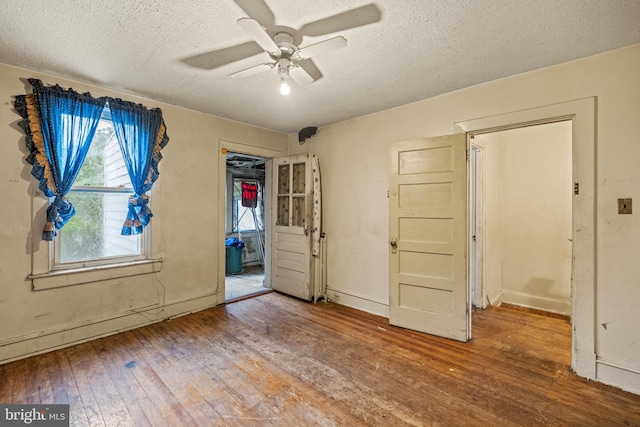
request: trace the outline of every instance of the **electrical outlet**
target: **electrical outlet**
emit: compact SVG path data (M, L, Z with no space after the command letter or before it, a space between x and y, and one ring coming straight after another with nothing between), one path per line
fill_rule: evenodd
M340 295L338 293L334 292L332 297L333 301L338 302L340 299Z
M624 198L622 199L618 199L618 213L621 214L632 214L632 199L630 198Z

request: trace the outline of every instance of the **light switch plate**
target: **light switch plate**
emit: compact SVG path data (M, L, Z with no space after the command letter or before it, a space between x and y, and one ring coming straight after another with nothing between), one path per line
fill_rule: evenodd
M618 213L621 214L632 214L632 199L630 198L624 198L622 199L618 199Z

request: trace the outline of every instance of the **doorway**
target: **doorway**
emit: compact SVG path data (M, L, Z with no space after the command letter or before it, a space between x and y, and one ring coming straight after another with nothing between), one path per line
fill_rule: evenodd
M226 166L225 180L226 187L225 212L225 302L234 301L258 294L264 293L270 290L265 284L265 240L267 232L265 217L265 201L268 196L266 181L266 166L268 159L263 157L236 152L226 152L225 168Z
M503 303L570 317L572 305L571 297L572 289L571 279L573 254L572 161L572 120L516 128L470 136L469 177L469 272L470 300L473 307L480 308Z
M572 230L571 239L573 256L571 272L572 369L579 375L591 379L596 379L597 360L595 349L595 294L596 290L595 197L596 98L591 97L458 122L454 123L454 134L394 143L390 148L389 205L389 320L393 325L399 308L409 310L416 319L409 325L397 325L465 342L470 338L470 291L468 277L469 235L467 177L467 137L540 124L568 121L572 124L571 144L572 150ZM415 259L416 252L434 254L434 247L449 256L437 265L447 267L438 271L425 262L405 262L413 271L401 272L399 258L406 252ZM441 289L441 302L434 306L432 297L416 295L416 291L435 280ZM429 191L429 211L412 213L415 203L426 198L416 196L416 186ZM457 191L461 185L455 178L460 163L465 172L464 192ZM464 208L464 224L460 224L454 213L461 204ZM434 321L427 317L444 310L444 316ZM463 251L462 268L453 265ZM430 241L416 241L415 236L427 236ZM417 182L428 175L434 178L429 182ZM405 236L411 239L402 238L402 222L405 227ZM424 301L431 301L432 309L423 305ZM464 236L454 243L451 236ZM428 166L428 170L419 170L419 166ZM400 292L404 286L406 296Z

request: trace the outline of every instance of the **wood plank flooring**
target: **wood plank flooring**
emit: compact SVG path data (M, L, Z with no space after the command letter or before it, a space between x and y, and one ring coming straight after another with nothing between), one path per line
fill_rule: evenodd
M507 308L492 308L474 313L472 342L464 344L389 326L386 319L328 302L314 305L275 293L265 295L0 366L0 403L69 403L72 426L435 426L512 426L547 425L570 426L640 426L640 396L579 378L570 371L570 324L565 320Z

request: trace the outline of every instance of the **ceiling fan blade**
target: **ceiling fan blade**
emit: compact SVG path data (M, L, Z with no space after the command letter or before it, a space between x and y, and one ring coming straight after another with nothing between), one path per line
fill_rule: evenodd
M270 69L274 67L276 63L263 63L246 69L235 72L229 75L229 77L236 78L242 78L252 76L254 75Z
M207 70L211 70L227 64L241 60L264 52L255 42L248 42L238 45L229 47L184 58L180 60L186 64L193 67Z
M278 56L280 55L280 50L274 41L256 20L249 18L242 18L236 22L268 53Z
M314 78L309 74L300 66L293 66L289 71L290 77L299 85L305 85L310 83L314 81Z
M295 65L300 67L316 81L324 77L323 75L316 65L313 61L313 59L304 59L306 60L296 61Z
M375 4L371 4L352 9L317 21L306 24L299 31L308 36L318 36L333 33L374 23L380 21L381 16L381 12Z
M339 36L314 44L313 44L298 50L291 57L296 60L301 59L307 59L323 53L335 50L341 48L345 47L347 45L347 41L343 36Z
M245 12L247 16L251 17L259 22L264 24L267 29L275 25L275 17L273 13L269 7L264 0L234 0L235 3Z

